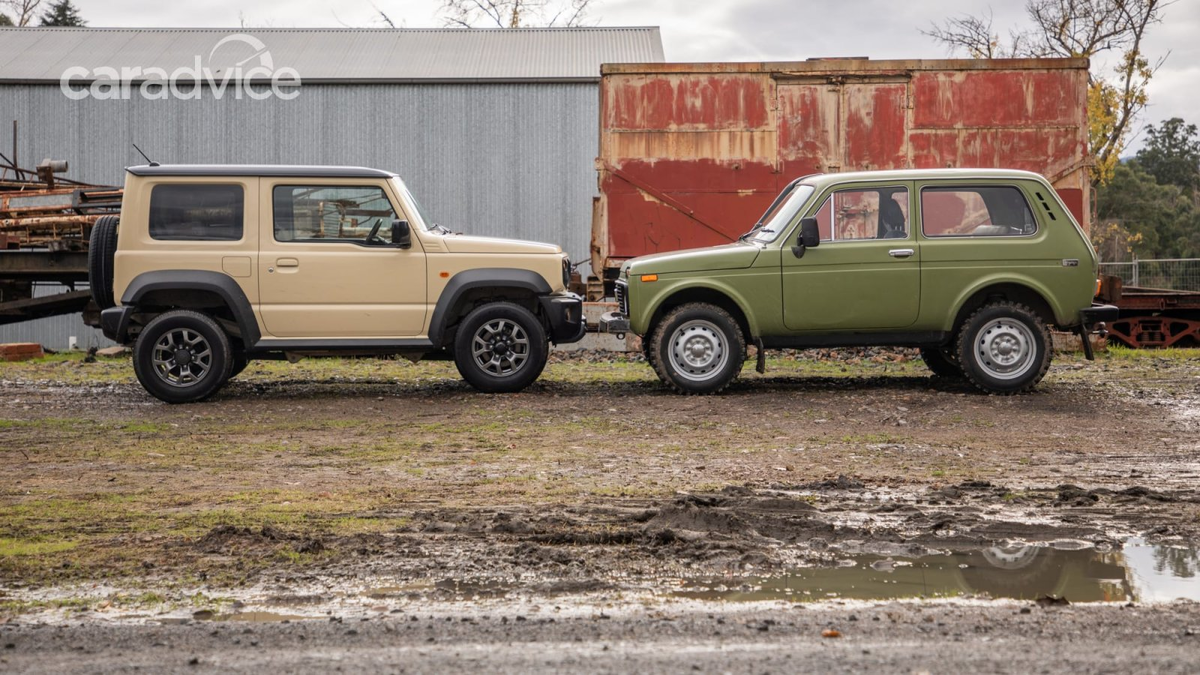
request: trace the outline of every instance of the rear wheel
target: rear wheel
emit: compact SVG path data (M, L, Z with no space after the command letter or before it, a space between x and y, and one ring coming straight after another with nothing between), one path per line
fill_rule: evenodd
M681 394L708 394L720 392L738 376L744 361L746 349L742 332L735 319L725 309L706 303L690 303L676 308L666 315L651 333L649 349L653 352L650 362L662 381Z
M134 348L134 368L139 381L150 394L168 403L184 403L202 400L213 394L229 379L233 363L229 339L219 325L207 315L189 310L176 310L162 314L151 321L140 334Z
M963 372L950 348L921 348L920 352L922 359L926 365L935 376L947 378L963 378Z
M88 271L89 285L94 302L103 310L115 306L115 301L113 288L115 255L117 244L117 229L119 222L119 216L103 216L93 225L89 240L88 261Z
M963 326L958 343L958 357L965 376L977 387L989 393L1005 395L1024 392L1033 388L1047 373L1051 361L1050 338L1045 324L1037 314L1024 305L1005 301L984 306L971 315Z
M243 353L238 353L235 349L235 353L231 356L232 362L229 378L237 377L248 365L249 361Z
M456 366L463 378L478 390L490 393L506 393L520 391L536 380L546 365L549 348L545 331L539 319L527 309L513 303L495 302L476 308L460 324L455 340L454 350Z

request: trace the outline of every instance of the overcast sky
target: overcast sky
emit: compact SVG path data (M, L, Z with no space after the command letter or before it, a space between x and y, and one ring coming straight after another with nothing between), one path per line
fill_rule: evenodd
M948 55L946 49L921 33L934 20L962 13L994 13L995 27L1002 33L1024 21L1023 3L1012 0L742 0L722 2L699 0L596 0L590 23L611 26L660 26L668 61L801 60L816 56L867 56L873 59L898 58L940 58ZM442 27L441 0L205 0L198 2L153 2L146 0L73 0L91 26L236 27L240 25L281 27L384 26L375 8L384 11L399 27ZM1200 0L1179 0L1165 10L1166 21L1150 30L1146 47L1150 57L1169 56L1151 84L1150 107L1142 117L1143 125L1178 116L1200 125ZM1130 149L1141 144L1137 138Z

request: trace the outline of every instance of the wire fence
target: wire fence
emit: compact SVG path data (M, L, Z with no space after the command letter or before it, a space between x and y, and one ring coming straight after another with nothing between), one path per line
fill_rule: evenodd
M1125 286L1188 291L1200 291L1200 257L1190 259L1166 259L1136 260L1132 262L1108 263L1100 263L1100 274L1120 277Z

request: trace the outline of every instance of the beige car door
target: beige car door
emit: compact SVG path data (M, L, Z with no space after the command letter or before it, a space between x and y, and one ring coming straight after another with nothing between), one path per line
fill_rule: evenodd
M426 313L426 260L418 237L412 237L411 248L403 249L391 244L391 227L394 220L407 220L386 182L356 179L315 179L281 178L263 181L259 269L260 314L267 332L277 338L316 338L369 339L418 336L424 329Z

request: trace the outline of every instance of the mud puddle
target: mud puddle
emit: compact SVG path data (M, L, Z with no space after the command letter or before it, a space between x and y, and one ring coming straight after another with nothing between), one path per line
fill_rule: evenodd
M722 579L680 580L669 596L714 601L775 601L812 602L837 599L882 601L919 598L986 597L1051 602L1168 602L1182 599L1200 602L1200 547L1148 544L1140 538L1130 538L1119 549L1091 546L1084 542L1064 541L1049 545L1016 544L914 557L869 555L850 555L836 559L832 566L796 568L780 575L727 577Z

